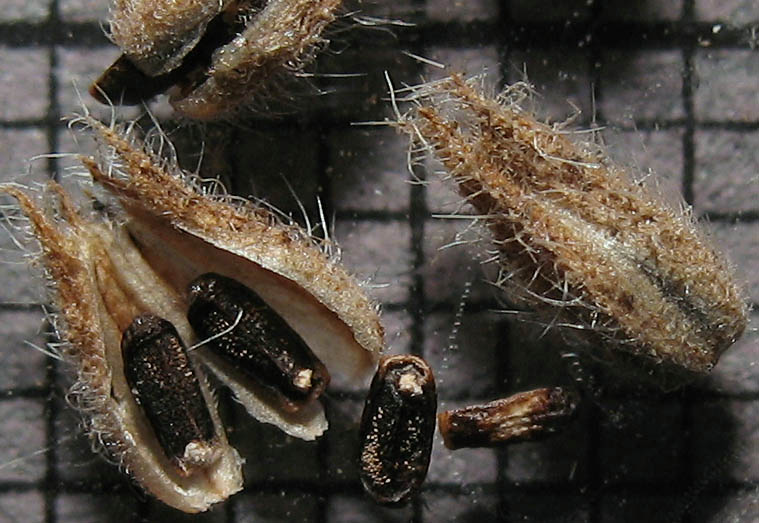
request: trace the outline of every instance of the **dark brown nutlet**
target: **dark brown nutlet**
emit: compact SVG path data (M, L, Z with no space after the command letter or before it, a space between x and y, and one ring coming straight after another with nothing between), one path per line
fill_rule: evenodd
M175 328L171 323L152 314L143 314L136 317L123 334L121 343L125 377L135 400L142 408L165 454L185 474L189 474L194 466L199 466L215 460L215 428L195 371L188 357L187 351Z
M424 360L416 356L399 355L383 358L370 386L362 417L360 431L360 475L364 488L377 502L390 504L404 501L418 491L426 476L430 460L437 402L435 383L432 371Z
M163 75L152 77L144 73L136 67L126 55L121 55L89 88L90 95L101 103L106 104L129 105L138 105L164 92L177 81L175 74L169 73Z
M543 388L521 393L483 405L472 406L440 413L438 417L439 428L446 447L452 450L468 447L485 447L514 442L533 440L557 431L563 427L573 418L578 402L578 396L576 392L558 387L554 388Z
M192 281L189 288L190 302L188 320L200 338L211 338L207 344L213 352L274 394L286 409L293 412L316 399L326 388L330 380L327 369L295 331L251 289L230 278L209 272Z

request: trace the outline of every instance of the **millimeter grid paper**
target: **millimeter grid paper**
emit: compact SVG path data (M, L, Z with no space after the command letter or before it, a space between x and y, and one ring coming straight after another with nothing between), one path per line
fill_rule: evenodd
M417 168L415 176L430 183L410 183L406 165L406 139L387 127L350 125L389 117L384 70L397 87L459 71L474 75L486 70L493 86L520 80L524 72L537 89L536 109L555 122L574 115L577 126L606 126L603 136L614 157L644 173L650 168L667 188L684 196L734 262L755 308L759 301L759 8L753 0L581 1L408 0L390 3L362 4L364 13L416 25L342 31L355 23L346 18L334 32L330 49L308 70L318 73L361 73L349 78L316 77L301 101L277 120L254 114L233 126L181 127L175 134L189 170L199 158L199 144L204 137L202 172L220 175L235 193L264 197L300 218L286 179L315 222L320 199L349 269L371 284L370 293L381 302L390 351L422 354L436 371L441 410L481 402L532 387L592 379L552 339L504 314L480 264L483 244L445 248L467 224L437 217L456 209L457 198L430 169ZM24 262L0 265L0 522L196 521L200 522L289 521L293 522L472 521L682 522L759 520L759 344L755 326L725 356L711 376L675 394L591 397L572 426L550 440L505 448L446 451L436 433L430 473L419 499L398 509L379 508L363 495L356 472L357 430L365 388L336 380L325 401L332 429L312 444L294 440L253 421L222 392L221 401L231 440L246 458L246 490L203 515L185 516L141 495L118 470L91 453L65 397L69 379L64 366L26 345L50 342L41 306L41 285ZM53 151L80 151L61 117L82 110L78 95L119 54L104 35L105 2L90 0L6 0L0 15L0 181L57 179L71 162L65 158L27 159ZM7 233L1 232L0 260L19 262ZM111 116L83 93L82 99L98 116ZM170 111L155 105L155 113L171 129ZM410 55L420 56L451 66L445 72Z

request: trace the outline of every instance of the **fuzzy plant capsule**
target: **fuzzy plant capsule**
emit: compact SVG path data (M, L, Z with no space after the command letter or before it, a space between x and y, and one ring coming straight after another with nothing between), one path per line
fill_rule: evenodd
M477 218L490 229L500 274L495 284L505 290L518 309L531 309L544 324L563 327L567 341L590 349L596 359L607 360L613 368L667 389L711 370L723 352L741 335L747 323L747 303L734 277L732 267L697 227L689 212L669 209L604 156L598 145L578 142L564 129L542 123L519 105L529 96L525 84L510 86L497 99L487 96L472 83L455 76L405 91L417 107L399 118L398 126L439 159L461 195L475 209Z
M175 458L184 451L174 451L161 440L137 398L127 379L121 343L123 332L128 331L135 317L148 313L167 318L185 334L191 334L165 286L141 257L125 230L106 221L97 220L75 205L69 194L52 182L40 198L15 186L0 186L0 190L16 198L22 212L28 217L31 233L41 246L41 262L52 290L51 299L57 312L51 319L62 342L61 355L74 371L76 379L67 397L81 411L84 426L95 448L127 472L142 489L170 506L191 513L205 511L213 504L224 500L242 488L242 459L229 444L210 391L204 379L197 380L213 423L213 438L201 437L211 445L193 459L191 444L189 459Z
M186 475L191 470L216 459L215 427L195 370L186 349L175 328L171 323L151 314L143 314L136 317L123 334L121 344L125 377L135 400L144 412L165 454Z
M190 283L188 320L199 337L210 339L208 346L215 354L264 387L288 410L297 411L304 405L315 400L325 389L331 379L327 370L296 332L252 290L229 278L209 273L200 276Z
M436 389L432 371L424 360L416 356L400 355L383 358L373 379L367 396L360 426L360 477L365 490L377 502L387 504L402 502L417 493L426 476L430 460L437 405Z
M91 87L90 93L103 102L134 104L168 90L170 101L177 111L192 118L208 119L227 114L285 73L299 69L312 58L317 48L326 44L322 31L335 19L341 0L196 0L189 2L176 2L168 0L112 0L109 35L124 53Z
M578 395L572 391L557 387L553 388L543 388L521 393L483 405L470 406L459 409L443 412L438 415L438 425L446 447L452 450L468 447L487 447L496 445L537 439L561 429L573 418L578 402Z
M326 369L356 380L364 379L374 368L384 343L377 307L331 253L330 241L316 239L294 223L284 223L274 211L218 192L182 170L172 161L157 156L135 136L85 116L73 122L92 129L99 146L96 156L80 158L95 184L84 186L78 200L53 181L41 190L15 185L0 185L0 191L15 197L20 213L28 218L16 235L42 247L28 252L38 256L50 288L56 331L63 343L60 356L72 365L77 377L69 396L81 412L87 432L96 447L124 469L144 490L170 506L188 512L201 512L242 489L242 459L228 442L205 377L197 378L215 430L209 440L206 421L197 439L213 443L213 452L204 455L202 447L170 440L167 429L144 406L153 393L137 385L135 374L155 372L157 379L174 380L167 362L157 355L158 344L170 347L171 359L179 356L180 339L186 343L195 370L208 369L228 388L255 419L273 424L291 436L313 441L328 428L322 404L311 400L293 412L240 370L215 358L206 340L196 335L186 316L190 306L188 288L201 275L212 273L234 280L253 291L288 324ZM140 342L146 333L132 322L146 313L164 319L175 327L178 337L163 328L160 342ZM327 372L315 369L313 383L326 382ZM196 391L187 395L199 401Z

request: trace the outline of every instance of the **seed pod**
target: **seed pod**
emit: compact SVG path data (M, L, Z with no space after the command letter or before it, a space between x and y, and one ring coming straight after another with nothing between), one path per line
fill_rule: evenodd
M143 314L136 317L123 334L121 345L126 380L137 404L141 406L164 452L178 467L183 474L188 475L192 470L215 460L218 451L215 439L215 428L194 368L188 357L186 349L173 325L169 322L151 314Z
M212 339L207 343L214 353L271 391L288 411L296 411L306 404L313 401L325 390L330 378L327 370L296 332L253 291L232 279L209 273L199 277L190 284L188 320L199 337Z
M139 314L150 313L169 321L188 345L199 342L186 318L188 285L200 275L212 272L231 278L252 289L289 324L329 370L360 380L373 369L384 339L376 308L353 278L331 256L328 242L320 243L294 224L282 223L272 211L210 192L206 186L171 163L140 147L134 136L125 135L86 116L80 120L95 130L100 148L98 156L81 158L95 180L96 209L75 206L68 193L54 182L38 197L16 185L0 185L0 190L15 197L30 226L26 231L41 244L41 262L52 289L51 300L60 314L54 319L59 336L65 342L63 354L79 375L69 397L81 408L90 439L147 491L169 505L188 512L203 511L242 488L241 459L228 444L204 380L199 380L216 429L221 455L216 462L184 476L165 455L143 411L135 401L125 375L121 349L122 334ZM303 440L321 436L327 425L322 405L314 400L294 414L260 394L260 387L230 365L219 365L205 345L189 353L216 374L253 416ZM87 187L85 202L92 202L93 187Z
M508 443L538 439L563 428L574 416L578 401L577 393L557 387L558 388L543 388L521 393L480 406L470 406L455 410L442 412L438 416L438 425L446 447L452 450L467 447L485 447Z
M524 85L512 86L496 99L490 99L456 75L448 79L415 88L409 97L418 107L400 120L399 127L415 137L421 137L448 170L459 191L493 235L500 271L496 284L508 292L516 307L531 307L546 324L566 326L567 337L593 348L594 354L637 374L637 378L652 379L666 388L711 370L723 352L742 334L747 322L747 307L730 266L696 227L689 213L670 211L601 154L597 145L573 142L566 131L541 123L518 105L526 95Z
M401 355L383 358L371 384L362 416L360 431L360 477L365 490L379 503L395 503L407 500L418 491L426 476L429 464L437 409L435 384L432 371L425 361L418 357L407 355Z
M93 85L90 91L97 100L129 103L152 96L170 87L170 101L177 111L192 118L208 119L229 113L252 93L259 92L277 76L301 67L313 57L314 49L327 43L322 36L323 29L334 20L341 0L195 0L191 2L175 2L167 0L113 0L111 12L111 37L124 53Z
M62 355L77 372L76 380L68 396L72 404L81 410L85 427L94 447L129 474L139 486L166 504L186 512L206 511L212 504L222 501L242 488L242 459L228 443L210 392L202 378L198 382L213 423L213 450L195 459L177 461L159 440L127 381L121 350L122 334L139 314L151 312L169 317L175 325L186 324L182 314L178 314L170 291L143 260L124 229L84 218L74 206L69 196L59 185L50 183L44 203L35 202L30 195L14 186L0 186L0 190L14 196L31 223L31 231L42 247L42 262L53 290L52 299L59 314L52 319L63 344ZM191 333L188 326L181 329Z

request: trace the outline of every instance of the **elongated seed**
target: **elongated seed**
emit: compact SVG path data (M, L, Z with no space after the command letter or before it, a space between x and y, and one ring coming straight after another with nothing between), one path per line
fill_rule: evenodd
M505 289L516 306L532 308L546 324L566 326L565 333L613 362L615 367L630 373L636 378L670 388L712 369L722 353L739 338L747 325L747 303L727 261L696 226L689 213L668 208L604 156L598 146L573 140L566 131L540 122L519 105L526 89L519 85L508 88L500 97L493 99L459 76L415 88L411 96L419 105L399 122L402 129L425 143L443 163L462 196L471 204L492 233L500 271L496 285Z
M379 503L396 503L407 499L418 491L427 474L430 458L437 406L435 384L432 371L425 361L418 357L407 355L386 357L382 360L371 384L363 412L360 430L360 477L366 491Z
M136 402L141 406L162 448L169 459L176 464L182 473L189 474L194 466L199 466L213 460L215 455L215 431L213 422L201 390L199 382L184 346L175 328L171 323L152 314L143 314L136 317L123 334L121 345L126 379Z
M533 440L557 431L563 427L573 418L578 402L577 393L557 387L555 388L543 388L521 393L483 405L470 406L460 409L442 412L438 416L439 428L446 447L452 450L467 447L484 447L513 442Z
M294 330L252 290L232 279L208 272L190 283L190 304L188 319L193 328L201 338L216 337L207 343L217 355L231 362L241 371L274 393L288 411L296 411L319 396L329 383L330 377L326 368Z

